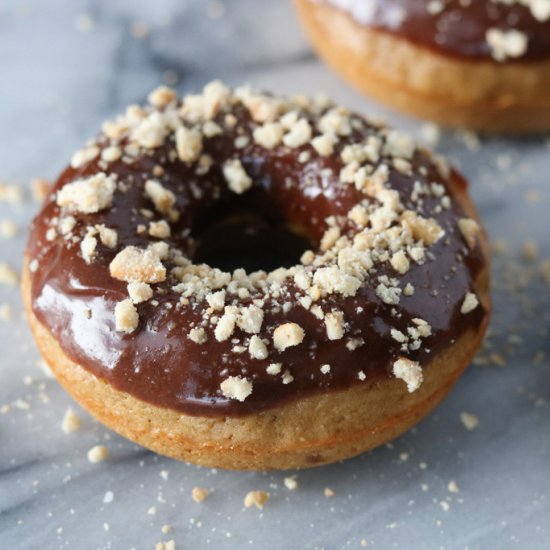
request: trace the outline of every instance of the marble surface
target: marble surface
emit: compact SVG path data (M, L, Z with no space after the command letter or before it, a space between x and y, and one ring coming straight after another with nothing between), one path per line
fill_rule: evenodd
M234 473L202 469L159 457L113 434L89 417L38 366L40 360L23 317L17 287L0 283L0 313L10 305L13 319L0 322L0 547L23 549L153 549L158 541L174 540L178 548L359 548L367 544L373 548L545 549L550 547L550 337L550 281L543 278L544 259L550 258L548 211L550 196L550 150L548 138L478 140L470 134L444 133L437 147L455 161L471 180L471 188L496 248L493 265L495 314L484 350L441 407L413 430L389 445L350 461L310 471L283 473ZM0 220L14 220L19 230L13 239L0 238L0 260L19 270L28 222L37 208L30 195L30 179L39 176L54 178L74 150L98 130L99 122L133 102L140 102L158 82L175 83L180 92L195 90L214 77L235 84L245 82L282 92L327 92L354 109L384 115L395 124L425 138L433 137L422 124L387 111L357 95L316 59L301 34L289 2L234 0L225 3L181 0L35 1L0 1L0 181L20 184L24 196L20 205L0 200ZM263 511L243 508L243 496L250 490L267 490L271 496ZM81 430L66 436L60 422L69 405L81 416ZM87 460L87 450L100 443L111 451L107 460L95 465ZM479 427L469 432L459 420L464 410L479 417ZM208 487L212 494L200 505L190 498L194 486ZM290 492L283 483L287 475L296 475L298 489ZM333 489L333 497L323 496L326 487Z

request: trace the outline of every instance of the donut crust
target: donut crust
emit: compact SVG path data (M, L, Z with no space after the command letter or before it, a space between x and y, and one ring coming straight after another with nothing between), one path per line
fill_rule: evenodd
M313 2L309 0L294 0L299 17L308 37L317 53L338 73L359 91L403 112L447 126L458 126L489 133L526 133L541 132L550 129L550 60L516 62L504 64L491 61L472 61L434 52L402 38L361 25L345 12L325 2Z
M329 391L312 395L243 417L216 417L194 416L153 405L114 388L70 359L53 336L38 320L32 311L30 276L26 257L22 279L23 301L30 325L39 349L60 383L88 412L117 433L160 454L204 466L238 470L296 469L317 466L353 457L393 439L409 429L433 409L449 391L470 362L481 342L489 319L489 312L477 330L471 329L458 336L455 341L424 366L424 381L417 391L409 394L403 381L392 377L372 384L359 384L342 391ZM489 269L488 260L472 284L481 304L490 312ZM457 196L467 214L477 220L475 209L464 191ZM482 232L480 239L484 257L488 258L486 236Z

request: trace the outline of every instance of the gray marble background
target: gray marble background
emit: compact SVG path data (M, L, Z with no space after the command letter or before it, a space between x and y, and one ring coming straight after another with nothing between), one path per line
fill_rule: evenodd
M0 548L18 549L153 549L158 541L176 540L177 548L335 548L395 548L550 549L550 298L550 273L544 281L543 260L550 258L550 143L547 138L479 140L465 133L444 133L437 148L452 158L471 180L471 189L498 252L493 261L495 315L485 349L442 406L412 431L387 446L345 463L297 473L298 489L290 492L283 484L285 473L234 473L202 469L157 456L109 432L76 406L57 384L38 368L39 358L22 315L17 287L0 283L0 306L10 304L14 318L0 323ZM180 92L196 90L212 78L221 78L232 84L249 83L275 91L313 93L322 90L355 109L381 114L418 136L430 137L422 124L388 111L360 97L316 59L301 34L288 1L232 0L224 3L195 0L142 0L0 1L0 181L20 184L25 198L20 205L0 200L0 220L14 220L20 229L14 239L0 239L0 261L20 269L28 222L38 207L30 197L30 180L37 175L53 179L76 148L97 131L102 120L143 99L160 82L174 83ZM248 490L267 490L271 496L263 511L243 508L243 498ZM61 431L61 419L71 405L83 420L81 430L68 436ZM88 462L86 451L100 442L109 448L110 457L99 465ZM459 420L463 410L479 416L479 428L468 432ZM210 497L199 505L189 496L195 485L212 489ZM455 481L460 492L449 492L449 482ZM335 492L332 498L323 496L327 486ZM162 533L162 526L172 525L172 532Z

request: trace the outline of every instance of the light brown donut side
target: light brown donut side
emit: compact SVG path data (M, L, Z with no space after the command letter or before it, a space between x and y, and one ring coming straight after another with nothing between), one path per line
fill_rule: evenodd
M281 405L275 408L238 418L223 418L192 416L152 405L115 389L68 358L52 335L34 316L31 306L30 280L27 260L23 269L22 288L24 305L38 347L59 381L72 396L95 417L118 433L161 454L204 466L240 470L256 470L305 468L330 463L357 455L393 439L410 428L433 409L448 392L470 362L482 340L490 316L477 331L469 330L424 367L424 382L416 392L408 393L404 381L392 378L372 385L359 385L344 391L331 391ZM490 311L488 262L472 285L481 303ZM474 207L464 192L459 199L467 214L477 220ZM481 246L487 259L487 241L484 233L481 237Z
M295 0L295 5L305 31L318 54L337 72L358 90L392 107L421 118L425 118L444 125L461 126L484 132L525 133L544 131L550 129L550 61L518 62L503 64L487 61L469 61L438 54L405 40L358 24L349 15L327 3L319 3L308 0Z

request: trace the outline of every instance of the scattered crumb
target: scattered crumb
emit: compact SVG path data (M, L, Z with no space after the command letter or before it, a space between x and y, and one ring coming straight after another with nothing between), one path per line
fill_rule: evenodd
M40 178L36 178L31 181L31 190L32 196L34 201L38 203L43 203L48 196L51 187L51 183L44 179Z
M192 490L192 497L193 501L199 503L203 501L207 498L209 494L209 490L205 488L201 487L194 487Z
M87 454L88 460L92 463L98 463L103 461L107 458L109 453L107 447L100 445L96 445L89 450Z
M284 479L284 483L287 489L293 491L297 489L298 487L298 483L295 477L291 477L285 477Z
M16 285L18 281L18 277L15 271L9 266L5 262L0 262L0 284L12 285Z
M324 496L328 498L332 497L336 494L335 493L332 489L327 487L327 488L324 489Z
M221 382L220 387L221 391L224 396L231 399L235 399L242 402L252 393L253 387L252 382L249 380L240 376L231 376Z
M75 432L80 428L81 424L80 419L74 412L70 407L66 412L63 418L62 423L62 429L65 434L69 434Z
M261 510L264 506L269 497L268 493L264 491L251 491L246 494L244 501L244 506L247 508L254 506Z
M457 481L451 480L448 484L448 491L452 493L457 493L459 492L459 488L456 482Z
M460 413L460 419L462 423L467 430L471 431L477 428L479 424L479 418L473 414L464 411Z
M17 231L17 227L15 223L11 220L6 219L0 221L0 236L7 239L11 239L16 235Z
M12 309L10 305L8 304L0 304L0 321L9 322L12 318Z

